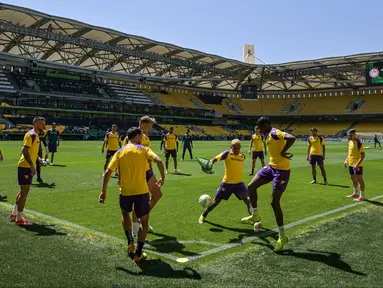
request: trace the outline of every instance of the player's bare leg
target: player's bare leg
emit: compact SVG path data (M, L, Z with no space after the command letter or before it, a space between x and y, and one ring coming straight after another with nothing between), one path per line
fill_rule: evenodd
M166 173L168 173L169 160L169 156L167 154L166 156L165 165L166 169Z
M137 248L135 253L134 260L136 262L138 262L146 257L146 255L142 253L142 250L147 236L149 223L149 214L146 214L140 218L141 225L138 233L138 237Z
M198 222L200 223L198 224L203 224L204 221L210 212L214 210L220 203L223 200L219 197L215 197L213 200L211 205L207 208L206 209L201 215Z
M51 164L53 164L55 153L56 152L52 152L51 155ZM106 170L105 168L104 171Z
M258 196L257 189L262 186L268 183L265 179L257 175L251 180L251 181L248 185L249 196L251 205L252 207L252 215L245 217L240 220L243 222L255 222L254 228L256 232L259 231L260 227L261 227L260 218L257 208Z
M151 211L157 203L162 197L162 193L161 188L156 185L157 181L156 177L153 175L148 182L149 190L151 194L150 203L150 205Z
M247 208L247 210L249 214L249 215L253 215L252 214L253 209L251 204L250 199L249 197L246 197L243 199L242 200L245 204Z
M272 194L272 198L271 205L273 209L279 232L279 238L274 250L275 252L282 250L284 246L288 241L288 239L285 235L284 230L284 222L282 209L280 204L280 200L283 194L284 193L278 190L273 190Z
M321 174L324 180L324 182L327 186L327 181L326 172L323 164L321 165L319 165L321 172Z
M128 253L134 253L135 249L134 241L133 236L132 229L132 225L129 213L124 210L121 209L122 217L121 216L122 221L122 225L127 239L128 249L127 247Z
M174 172L177 173L178 173L177 166L177 157L173 157L174 167Z
M312 169L312 174L313 180L309 183L311 184L315 184L317 183L316 178L316 173L317 175L316 170L316 164L313 164L311 165Z
M251 173L249 173L249 177L250 176L254 175L254 171L256 166L256 159L252 159L252 164Z
M363 201L365 196L364 195L365 188L365 184L364 180L363 175L356 175L356 178L358 183L360 187L360 194L358 198L354 200L360 201Z
M264 158L261 158L260 160L263 168L264 167L266 166L265 163Z
M352 182L353 188L353 193L347 196L349 198L358 198L358 184L359 184L358 182L357 175L351 175L350 178Z
M18 192L17 196L16 197L15 203L13 207L12 214L11 212L10 218L12 221L16 220L17 212L18 214L18 209L17 202L20 196L21 192Z
M28 194L30 190L30 185L21 185L20 187L20 191L18 194L18 196L16 202L18 213L17 211L16 222L17 224L21 224L23 225L30 224L29 222L24 219L23 210L24 210Z
M132 213L132 220L133 224L132 222L133 227L132 227L133 235L135 238L138 234L138 230L139 232L140 225L138 217L137 217L135 212L133 208Z

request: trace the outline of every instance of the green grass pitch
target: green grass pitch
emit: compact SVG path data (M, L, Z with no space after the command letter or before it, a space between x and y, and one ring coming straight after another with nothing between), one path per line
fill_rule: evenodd
M366 229L371 232L371 237L377 237L375 230L366 226L371 213L383 218L382 212L368 204L312 220L285 231L291 240L286 248L332 251L328 259L313 252L283 256L273 254L268 248L275 241L273 236L265 237L260 241L249 238L255 236L251 225L241 224L239 219L247 214L244 204L233 196L229 201L225 201L208 216L206 224L200 225L196 222L203 210L198 203L199 196L205 194L214 195L223 174L223 163L217 163L214 168L216 173L212 175L203 174L197 162L187 160L179 163L182 175L168 175L163 191L163 197L152 212L150 222L155 230L147 237L152 246L147 248L166 256L150 255L152 267L156 266L158 271L171 274L175 277L161 277L161 273L134 266L123 252L122 245L114 240L110 241L59 226L48 226L53 224L45 220L41 234L53 236L36 239L35 234L18 228L7 220L8 209L1 206L0 251L3 255L17 258L11 251L17 247L15 239L23 246L25 241L38 251L45 246L49 252L40 253L38 261L55 262L58 270L73 264L71 271L79 280L68 280L62 275L57 278L57 286L71 283L86 286L124 285L126 279L138 281L125 287L154 285L161 286L203 285L211 286L234 285L234 280L241 281L239 275L232 278L225 274L240 273L244 269L250 270L243 274L244 284L252 285L259 280L254 274L264 273L263 285L278 285L283 278L297 285L309 284L304 281L311 269L317 270L320 276L329 272L331 276L327 282L319 277L314 276L310 286L333 285L338 277L346 287L351 284L348 274L357 279L369 279L371 285L378 285L382 279L362 267L367 260L363 245L356 245L346 264L335 259L345 249L341 241L343 236L346 247L350 247L348 241L354 241L355 229L362 231ZM111 180L107 202L103 205L98 203L97 198L101 188L104 157L101 153L102 142L69 142L63 141L56 156L55 166L42 168L42 177L50 185L42 186L33 183L26 208L106 234L124 241L125 237L121 228L116 178ZM307 146L305 142L296 142L291 151L294 155L290 182L282 200L286 224L355 203L344 197L352 191L347 169L342 166L347 150L347 143L327 143L327 155L325 163L330 186L310 185L312 171L305 158ZM0 142L5 160L0 165L0 200L13 204L17 190L17 163L22 142ZM383 150L367 149L365 163L366 197L371 198L382 195L381 183ZM271 185L266 185L259 190L259 208L265 229L275 229L275 221L270 204ZM229 148L229 142L223 141L195 142L194 156L210 158ZM361 220L354 224L343 219L335 221L330 220L359 208L364 207L366 212L356 213L354 218ZM31 285L48 287L53 282L40 282L38 265L31 269ZM243 178L246 184L250 181L249 170L252 162L247 154L248 142L243 142L242 152L247 155ZM101 275L102 259L106 259L110 275ZM183 266L170 259L185 257L192 260ZM89 274L84 276L81 268L76 268L82 261L89 266ZM331 221L325 225L327 236L320 234L319 221ZM15 280L10 273L4 273L8 288ZM163 158L158 142L152 142L152 148ZM339 263L343 268L323 265L323 261ZM278 268L286 269L285 262L296 266L287 268L285 277ZM352 273L354 264L361 265L359 273ZM229 246L245 239L250 239L247 244ZM6 260L0 267L2 272L7 271ZM215 272L219 274L221 281L213 280ZM323 182L318 168L318 183ZM360 232L359 239L369 236ZM237 264L226 266L226 260ZM25 247L13 251L25 252ZM50 275L56 275L54 270L49 269ZM353 267L347 272L347 263ZM261 267L264 260L268 267ZM90 279L98 276L100 281ZM282 277L273 280L273 275ZM337 235L336 242L331 235ZM322 260L314 261L315 257Z

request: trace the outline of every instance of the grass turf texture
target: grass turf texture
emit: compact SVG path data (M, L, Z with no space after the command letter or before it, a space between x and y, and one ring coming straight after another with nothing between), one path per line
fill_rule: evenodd
M217 163L213 169L217 172L213 175L205 175L196 161L187 160L179 163L179 168L183 174L179 175L168 175L163 191L163 197L152 212L150 221L155 230L148 236L148 240L155 243L155 251L172 254L178 257L189 257L213 248L209 245L194 243L190 241L208 241L220 245L234 242L254 234L250 225L240 223L240 218L247 215L244 204L233 196L228 202L224 201L209 215L205 224L200 225L196 222L203 210L198 204L198 197L203 194L208 194L213 197L223 174L223 163ZM98 203L97 198L101 187L104 157L100 153L102 142L62 142L55 160L56 166L42 168L42 176L49 185L40 186L34 181L26 208L62 219L120 238L125 239L121 226L116 179L112 179L109 188L107 202L103 205ZM297 142L291 150L293 154L291 179L282 201L286 224L314 215L353 203L350 199L344 197L352 191L348 171L342 166L347 152L347 143L327 143L326 169L331 186L311 185L311 170L305 158L307 146L305 142ZM18 190L16 165L20 151L21 142L0 142L5 159L0 165L1 182L0 195L6 198L9 203L13 204L15 195ZM366 151L365 176L367 185L366 198L383 194L378 188L382 182L381 177L383 170L380 164L383 157L383 151L372 149ZM271 185L266 185L259 190L259 203L258 208L262 217L263 226L270 229L275 227L275 220L270 204ZM212 142L196 142L194 151L195 157L211 158L229 147L230 143L222 140ZM250 182L251 177L247 175L251 166L251 157L247 156L244 172L244 183ZM201 258L200 262L233 252L228 250L218 255ZM154 141L151 146L163 158L162 152L158 151L159 143ZM243 142L242 152L247 152L248 142ZM318 182L323 182L318 169ZM186 240L190 243L179 243Z

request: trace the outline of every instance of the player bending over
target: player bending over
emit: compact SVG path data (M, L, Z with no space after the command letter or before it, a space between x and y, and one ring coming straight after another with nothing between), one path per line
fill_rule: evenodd
M213 209L217 207L222 200L228 200L232 194L235 194L238 199L243 201L246 205L248 213L251 214L252 210L248 194L248 190L242 179L243 167L245 156L240 152L241 144L239 139L234 139L231 143L231 149L223 152L214 158L210 160L212 166L218 161L224 161L225 169L225 173L222 182L218 188L215 197L212 202L212 205L207 208L202 214L199 219L199 224L203 224L207 216Z
M43 132L45 127L45 119L41 117L36 117L33 121L33 129L27 132L24 137L23 144L22 153L20 159L18 163L18 182L20 186L20 190L17 195L15 204L13 208L12 214L10 216L11 220L15 220L16 224L21 225L30 225L31 223L24 218L23 210L24 210L28 194L30 190L30 186L32 182L33 177L36 173L35 164L38 160L41 164L43 160L38 157L38 152L40 144L39 134Z
M120 149L113 157L104 175L102 190L99 197L101 203L105 203L108 184L114 170L119 166L120 192L120 200L119 200L122 216L122 224L128 243L128 253L134 253L134 261L138 262L146 258L146 254L142 252L148 229L150 207L149 190L146 180L146 171L148 161L155 161L162 177L156 183L159 188L164 184L165 176L163 163L159 157L148 148L141 145L142 131L138 128L134 127L129 129L128 135L130 143ZM138 237L137 248L135 247L132 230L132 224L130 216L130 212L134 209L137 216L140 220L141 226L138 232Z
M265 166L264 157L266 155L267 155L266 145L264 145L263 137L260 133L258 126L255 126L254 130L254 134L252 136L250 144L248 154L249 152L249 156L252 150L252 166L251 173L248 175L254 175L254 171L256 164L256 159L259 158L263 167Z
M359 139L358 139L356 134L356 130L353 129L348 132L348 155L344 163L345 168L349 167L350 178L353 184L353 194L346 196L350 198L356 198L353 200L359 201L363 201L364 199L365 183L363 177L363 161L365 157L364 143ZM360 194L358 197L358 183L360 186Z
M164 140L165 153L166 163L165 161L166 169L166 173L169 173L168 170L169 159L171 155L172 156L174 164L174 173L178 175L177 164L177 154L179 146L179 141L177 135L174 134L174 127L169 127L169 132L165 135Z
M107 133L106 133L102 148L102 155L104 152L105 146L107 146L106 160L104 166L104 171L107 169L109 161L121 146L121 141L119 133L117 131L117 125L113 123L112 127L112 131ZM118 173L116 169L116 176L118 176Z
M58 147L59 147L60 141L60 134L58 130L56 128L56 122L52 123L52 128L47 131L46 136L46 137L48 141L48 152L45 157L45 160L47 160L49 155L47 154L51 153L51 158L50 165L53 165L54 157Z
M290 175L290 164L291 154L286 152L292 146L296 139L293 135L281 131L271 126L271 120L267 117L262 117L256 121L261 133L261 134L265 136L267 146L270 157L270 161L269 165L260 169L248 186L251 203L253 208L253 212L251 216L242 219L243 222L254 221L254 231L258 232L261 227L261 219L257 207L258 196L257 189L262 186L272 181L273 181L272 190L272 198L271 203L279 230L279 238L276 244L274 251L281 251L289 239L285 236L284 229L283 213L280 203L281 198L288 184Z
M318 137L318 132L317 128L313 127L311 130L312 136L309 137L308 142L308 147L306 159L307 159L312 167L312 174L313 180L309 183L311 184L315 184L317 183L316 176L316 164L320 167L321 173L323 177L325 186L326 185L328 185L325 168L324 169L325 151L325 142L323 137L319 136Z

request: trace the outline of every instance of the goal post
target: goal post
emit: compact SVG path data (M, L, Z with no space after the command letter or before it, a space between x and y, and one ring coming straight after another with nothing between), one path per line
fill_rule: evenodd
M374 136L377 135L378 140L381 141L382 141L383 137L383 133L379 132L357 132L358 137L361 139L366 141L367 142L373 142L374 140Z

